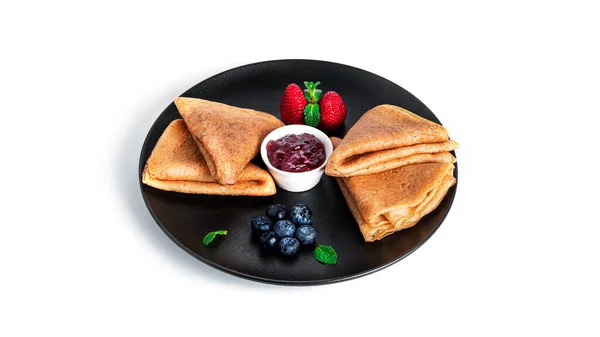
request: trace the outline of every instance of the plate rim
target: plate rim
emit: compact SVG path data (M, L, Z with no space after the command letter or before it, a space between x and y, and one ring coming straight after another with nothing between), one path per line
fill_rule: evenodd
M352 280L364 276L368 275L386 268L402 260L410 255L428 241L441 226L450 212L458 189L458 160L455 151L450 151L456 159L454 172L453 172L456 182L451 188L452 192L450 198L447 211L430 233L403 255L389 262L361 272L349 275L326 279L314 280L280 280L253 275L242 272L225 267L206 258L188 248L172 235L159 220L154 211L150 206L143 190L144 186L142 182L141 173L145 166L146 162L143 158L144 151L147 147L150 137L157 125L159 117L173 104L172 100L157 116L152 125L148 130L140 151L138 168L137 173L140 192L146 208L151 215L154 221L167 237L177 245L178 247L198 260L215 269L228 274L252 281L256 281L267 284L285 286L308 286L325 285ZM176 97L179 97L195 87L214 78L248 67L264 65L270 63L293 62L311 62L322 63L352 68L378 77L394 85L407 92L430 111L438 120L440 125L443 125L437 116L417 97L399 85L375 73L353 66L341 63L323 60L309 59L273 59L240 65L220 72L204 79L189 88Z

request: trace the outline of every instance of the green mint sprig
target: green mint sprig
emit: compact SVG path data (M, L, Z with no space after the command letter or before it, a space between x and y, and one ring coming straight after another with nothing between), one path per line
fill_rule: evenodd
M312 82L305 81L304 84L306 88L303 91L305 97L309 103L305 107L303 111L305 123L310 126L316 127L319 123L320 119L320 111L319 107L318 102L322 95L322 90L315 88L321 83L317 81L316 83Z
M207 233L203 239L203 241L204 245L208 246L215 238L218 235L227 235L227 230L216 230L218 231L214 231Z

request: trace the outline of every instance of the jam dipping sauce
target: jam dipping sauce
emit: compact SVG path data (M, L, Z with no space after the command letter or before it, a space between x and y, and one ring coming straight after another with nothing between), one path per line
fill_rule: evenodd
M267 152L267 156L272 166L280 170L288 172L303 172L312 170L321 166L324 162L326 158L325 151L323 143L314 136L307 133L303 133L298 135L294 134L289 135L277 140L268 142L266 146Z

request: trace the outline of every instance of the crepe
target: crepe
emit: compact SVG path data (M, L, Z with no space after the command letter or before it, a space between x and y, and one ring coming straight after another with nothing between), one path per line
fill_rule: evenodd
M409 111L393 105L379 105L366 112L347 133L337 149L332 154L326 166L325 173L330 176L344 177L376 173L410 164L430 162L447 163L453 163L457 160L448 152L458 148L458 143L448 139L448 133L445 127L421 117Z
M408 165L374 174L348 177L344 178L338 177L336 179L364 238L368 242L373 242L393 233L413 226L424 216L428 214L438 206L451 186L455 184L456 180L453 176L454 165L449 163L421 163ZM341 143L341 139L333 137L331 139L335 147Z
M142 174L142 183L162 190L193 194L230 195L265 196L276 194L276 188L273 180L269 173L249 162L239 175L235 184L231 185L221 185L215 182L203 157L200 153L193 138L182 119L177 119L170 123L161 136L147 161Z
M217 183L225 185L235 184L239 175L249 162L259 152L262 141L273 130L284 125L280 120L270 114L253 110L231 106L224 104L195 98L177 97L174 101L208 167L210 174Z

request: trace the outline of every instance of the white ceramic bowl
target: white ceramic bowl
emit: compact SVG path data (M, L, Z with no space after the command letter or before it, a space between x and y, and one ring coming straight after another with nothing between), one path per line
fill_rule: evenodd
M279 187L290 192L301 192L309 190L318 184L324 172L325 166L333 150L333 146L328 136L324 133L316 128L305 125L296 124L292 125L287 125L274 130L266 136L261 145L261 156L263 161L267 167L274 180ZM277 140L291 134L301 134L305 132L314 136L323 143L326 157L324 163L317 168L309 171L301 172L288 172L280 170L272 166L267 155L267 143L272 140Z

